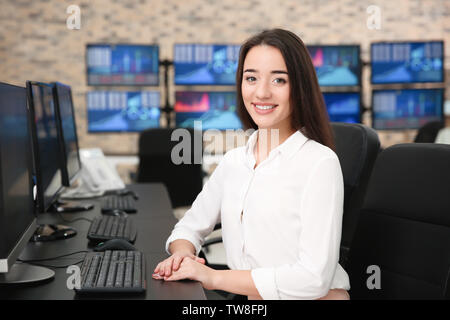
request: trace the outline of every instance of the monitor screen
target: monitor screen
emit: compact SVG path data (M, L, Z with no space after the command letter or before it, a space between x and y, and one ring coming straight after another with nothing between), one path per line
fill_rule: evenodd
M69 186L77 174L81 169L81 162L79 152L77 133L71 87L60 83L53 83L54 96L54 100L56 104L62 131L61 135L63 139L64 147L64 155L65 165L63 168L68 172L66 172L68 180L63 184Z
M182 92L176 92L175 114L177 127L187 127L194 128L194 121L201 121L202 130L215 129L219 130L234 129L241 129L242 125L237 114L236 92L192 92L184 91Z
M89 132L138 132L150 128L157 128L160 124L160 93L156 91L127 92L123 91L92 91L87 93L88 129Z
M236 72L238 64L240 45L221 45L189 44L175 44L174 50L175 85L235 85Z
M35 228L31 228L35 221L34 208L32 192L32 173L31 146L28 123L26 93L25 88L13 86L8 84L0 83L0 272L6 272L16 258L11 255L18 255L23 247L29 240L32 234L26 236L27 230L34 232Z
M159 85L159 47L155 45L130 45L120 44L116 45L108 44L93 44L87 46L87 53L86 57L88 85L142 85L155 86Z
M372 126L376 129L417 129L431 121L438 121L442 120L443 114L443 89L403 89L401 90L374 90L372 94Z
M405 83L428 82L443 82L443 41L436 41L434 42L420 42L384 43L375 43L371 45L371 69L372 71L371 80L373 84Z
M63 144L58 133L60 129L57 119L53 97L53 90L51 85L43 83L27 81L27 87L29 100L31 121L31 130L33 141L33 150L34 164L37 188L38 207L40 212L44 212L48 210L62 188L62 169L64 161L63 156Z
M361 68L359 52L360 54L360 47L357 45L313 45L307 47L314 65L320 86L356 86L360 85L360 72Z
M334 122L361 123L360 102L360 92L327 92L323 94L324 98L327 109L329 115L330 121Z

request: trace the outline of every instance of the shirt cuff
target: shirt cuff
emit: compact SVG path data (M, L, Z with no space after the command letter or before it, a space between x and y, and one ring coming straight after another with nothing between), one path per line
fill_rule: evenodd
M261 297L265 300L279 300L279 297L275 279L275 268L258 268L251 270L251 275L255 285Z
M197 257L201 249L201 246L195 238L188 234L180 233L178 233L174 234L174 233L170 235L166 242L166 248L165 246L166 251L170 256L171 254L169 251L169 247L170 243L176 240L181 239L186 240L192 243L195 248L196 252L196 255Z

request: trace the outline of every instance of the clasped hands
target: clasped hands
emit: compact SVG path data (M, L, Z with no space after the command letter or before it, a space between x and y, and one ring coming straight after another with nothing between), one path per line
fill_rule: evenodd
M204 288L209 290L213 289L214 278L216 271L213 269L205 265L205 259L197 257L191 253L184 253L176 252L168 258L159 263L154 270L152 278L158 280L173 281L185 279L195 280L200 282Z

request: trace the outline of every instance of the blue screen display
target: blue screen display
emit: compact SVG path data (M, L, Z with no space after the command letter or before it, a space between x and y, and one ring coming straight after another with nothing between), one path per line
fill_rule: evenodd
M236 72L238 64L240 45L213 45L191 44L175 44L174 50L175 85L235 85Z
M89 85L159 85L159 47L147 45L109 45L87 45L87 76Z
M176 123L177 127L194 127L194 121L201 121L202 130L215 129L219 130L234 129L241 129L242 125L236 111L236 92L185 92L176 92L176 102L175 106L176 118Z
M417 129L431 121L438 121L442 119L443 89L403 89L401 90L375 90L372 97L373 105L372 121L374 129Z
M330 120L330 121L335 122L360 123L360 94L357 92L333 93L327 92L329 93L323 93L324 98Z
M121 91L92 91L87 93L88 131L91 132L138 132L146 129L159 127L160 121L160 96L159 92L155 91L127 92Z
M371 59L372 73L371 80L373 84L404 83L427 82L443 82L443 42L412 42L410 43L377 43L371 45Z
M314 65L320 86L356 86L360 84L359 78L360 74L359 46L351 45L334 46L326 45L320 46L316 45L307 47Z

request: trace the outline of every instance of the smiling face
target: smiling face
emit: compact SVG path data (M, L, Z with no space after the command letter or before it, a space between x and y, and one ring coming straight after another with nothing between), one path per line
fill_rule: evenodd
M243 67L243 75L241 88L243 101L248 112L259 129L278 129L281 131L292 131L291 120L292 107L290 103L290 84L286 64L280 51L276 47L265 45L257 45L250 49L246 55Z

